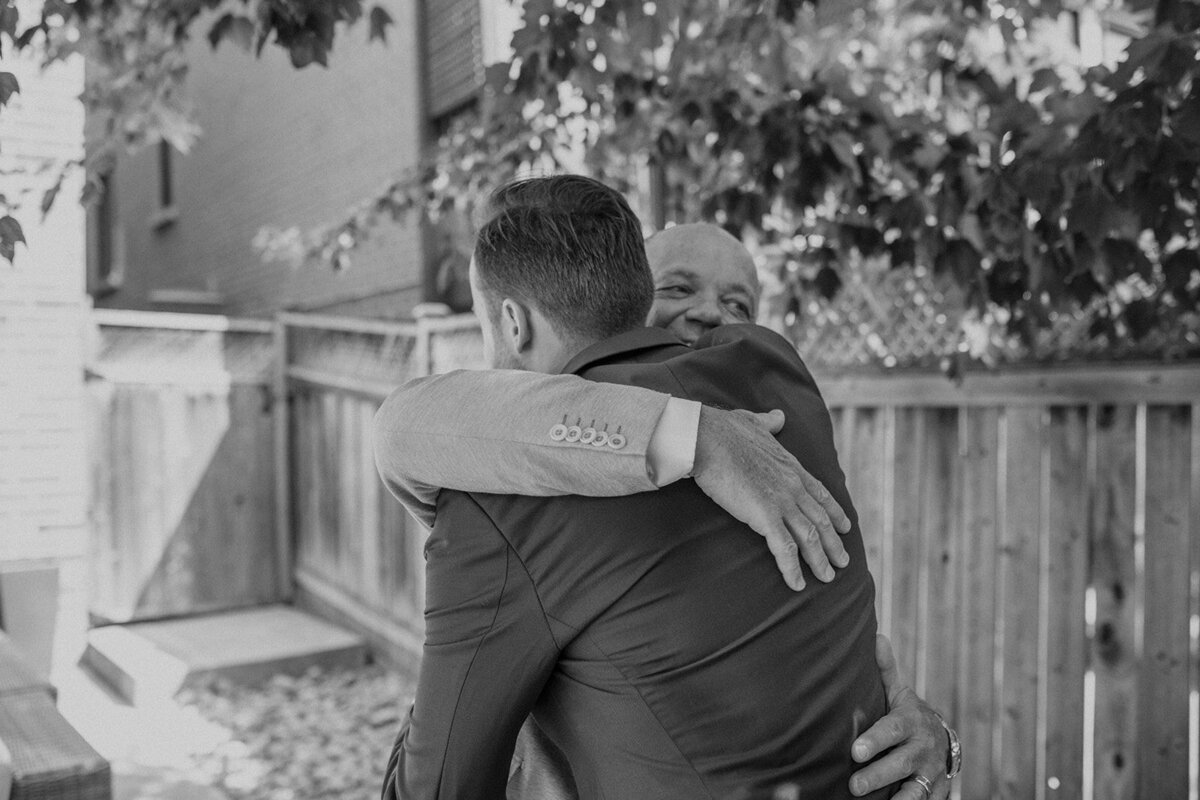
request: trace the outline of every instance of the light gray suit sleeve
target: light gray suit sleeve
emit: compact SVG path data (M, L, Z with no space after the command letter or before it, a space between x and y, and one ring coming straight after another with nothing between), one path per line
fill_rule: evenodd
M375 458L383 482L415 518L429 527L434 523L439 489L538 496L577 494L592 496L623 496L658 488L646 461L650 442L670 395L636 387L593 382L573 375L553 375L513 370L464 370L412 380L393 392L378 411L374 421ZM620 448L612 438L600 445L554 435L556 426L590 428L623 438Z

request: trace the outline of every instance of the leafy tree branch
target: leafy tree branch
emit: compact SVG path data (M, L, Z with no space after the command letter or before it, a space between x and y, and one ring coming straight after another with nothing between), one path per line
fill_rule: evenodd
M131 0L46 0L34 19L23 19L16 0L0 0L0 55L24 51L37 54L45 67L78 56L89 65L82 97L90 125L84 159L57 165L57 175L41 198L43 216L54 205L66 175L79 168L87 174L83 202L92 201L100 190L99 177L110 170L120 152L131 152L163 140L186 153L200 133L182 89L188 69L184 51L193 30L202 22L207 26L206 38L214 49L227 42L260 55L268 44L285 50L293 66L299 69L313 64L326 65L339 28L356 22L365 14L363 0ZM16 244L25 240L18 222L8 214L0 231L0 256L12 261ZM385 40L392 19L384 8L373 5L367 13L368 39ZM19 88L15 75L0 70L0 113ZM14 209L5 202L4 211Z
M786 307L795 312L803 295L837 293L851 264L882 257L894 266L920 264L961 286L971 324L984 323L1027 343L1062 316L1097 308L1095 335L1139 338L1162 326L1183 326L1200 335L1200 233L1197 229L1200 171L1200 3L1166 0L1139 15L1149 32L1133 40L1117 69L1073 64L1051 45L1070 3L994 0L960 5L920 1L857 4L699 0L527 0L511 62L490 68L478 112L455 121L420 168L396 179L338 223L319 231L264 231L259 240L271 253L343 267L378 220L419 208L433 215L460 206L522 169L580 167L619 186L631 186L648 163L665 186L662 215L672 220L713 219L753 242L778 276Z

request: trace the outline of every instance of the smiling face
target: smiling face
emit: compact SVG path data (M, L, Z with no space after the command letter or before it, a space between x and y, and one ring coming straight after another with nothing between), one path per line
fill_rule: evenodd
M645 245L655 285L655 299L647 321L648 325L667 329L690 346L707 331L719 325L754 322L757 313L759 290L756 268L748 251L736 238L714 225L699 223L673 227L652 236Z

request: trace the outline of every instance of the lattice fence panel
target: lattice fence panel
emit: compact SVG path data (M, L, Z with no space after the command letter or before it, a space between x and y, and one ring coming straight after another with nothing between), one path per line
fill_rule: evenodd
M1028 344L1001 327L964 326L965 312L962 289L919 268L891 270L867 267L854 274L833 299L805 298L794 319L767 321L775 328L784 328L807 363L820 369L838 369L858 367L915 368L944 367L947 357L968 357L986 351L989 362L1010 363L1085 361L1170 360L1200 357L1200 336L1196 324L1184 325L1157 324L1140 338L1133 337L1118 324L1115 334L1103 322L1114 310L1115 297L1100 297L1073 311L1053 312ZM970 340L964 328L972 329L989 341L986 348Z
M942 286L923 270L891 270L849 282L832 300L815 298L803 303L789 332L799 351L810 365L828 368L871 366L932 366L944 357L957 351L960 340L959 328L962 311L957 309L955 290Z

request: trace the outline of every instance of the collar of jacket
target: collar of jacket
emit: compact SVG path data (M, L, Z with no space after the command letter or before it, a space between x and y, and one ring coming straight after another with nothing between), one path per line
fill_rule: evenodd
M637 352L666 347L686 348L674 335L663 329L650 327L642 327L608 338L588 346L572 357L559 372L563 374L578 374L589 368L619 356L626 357Z

